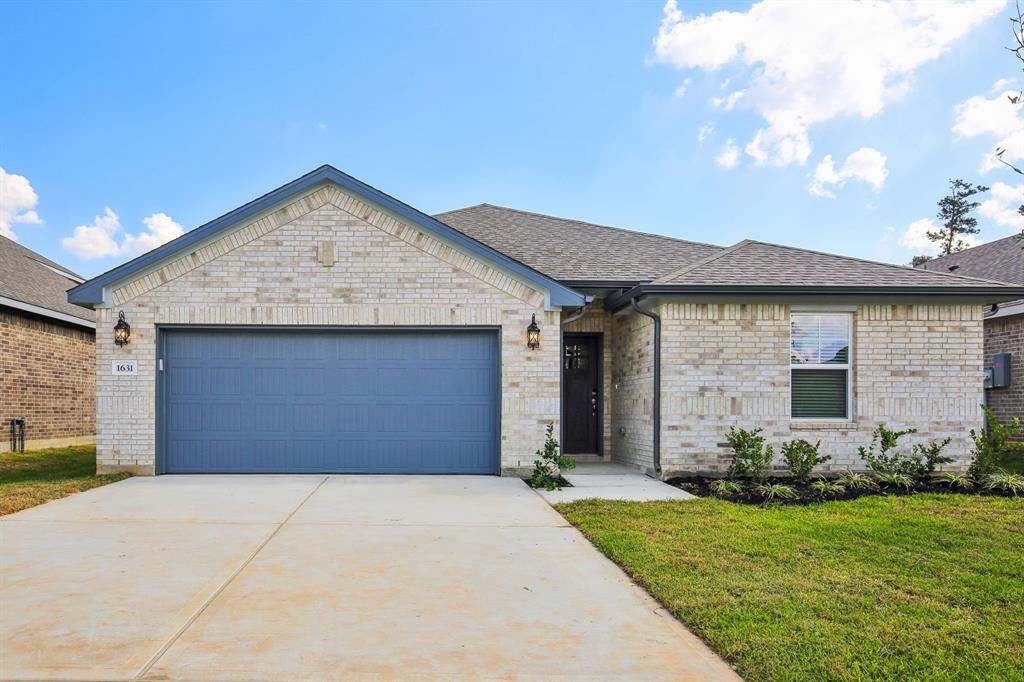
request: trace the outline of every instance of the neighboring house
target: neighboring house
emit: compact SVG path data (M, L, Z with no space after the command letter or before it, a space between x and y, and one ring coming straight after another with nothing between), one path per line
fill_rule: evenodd
M987 307L984 318L984 368L994 370L997 354L1010 353L1009 373L1007 385L994 386L986 391L987 402L1001 423L1008 424L1014 416L1024 418L1024 298ZM1014 235L929 261L922 266L929 271L952 273L1024 285L1024 237Z
M981 424L983 304L1024 297L1024 287L748 241L725 248L486 205L429 216L327 165L72 290L69 301L98 311L98 464L101 471L128 469L142 473L201 472L356 472L521 474L531 468L548 423L557 423L566 452L625 463L659 474L724 471L731 457L723 439L729 426L761 427L774 444L797 437L821 442L834 468L861 467L856 451L879 423L920 429L918 440L952 437L949 453L966 463L969 429ZM127 345L114 345L114 327L121 311L131 328Z
M67 302L67 290L84 281L78 275L5 237L0 236L0 453L10 448L11 420L23 420L25 449L53 447L94 442L95 430L95 312ZM21 423L15 428L20 446Z

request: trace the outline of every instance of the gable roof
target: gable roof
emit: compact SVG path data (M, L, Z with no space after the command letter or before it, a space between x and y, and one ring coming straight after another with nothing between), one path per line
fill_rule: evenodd
M6 237L0 236L0 305L18 309L86 327L94 327L95 312L68 303L67 290L83 281L77 274Z
M128 262L96 277L72 289L68 294L67 301L78 305L90 307L104 303L106 288L138 275L159 264L196 248L224 231L276 206L282 205L322 184L333 183L363 199L384 209L397 217L457 246L491 264L550 293L551 304L555 306L583 305L584 296L552 278L376 189L329 165L324 165L236 209Z
M567 282L602 281L621 281L631 283L650 281L681 266L721 251L724 247L513 209L487 203L434 215L437 219L474 238L556 279Z
M955 253L933 259L923 264L918 268L936 272L944 272L1014 283L1024 285L1024 237L1013 235L1008 237L990 242Z

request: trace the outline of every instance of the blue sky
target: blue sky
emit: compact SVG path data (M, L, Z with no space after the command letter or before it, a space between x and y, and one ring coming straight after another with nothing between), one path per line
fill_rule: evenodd
M1011 234L1024 184L987 160L997 142L1009 146L1011 158L1024 158L1024 122L1001 96L1019 85L1021 70L1007 51L1009 7L1001 1L876 9L832 3L684 3L681 13L661 3L377 3L355 4L193 3L5 3L0 10L6 105L0 108L0 231L87 276L102 272L160 241L208 221L323 163L329 163L429 213L485 202L721 244L752 238L901 263L923 250L918 238L951 176L994 185L981 219L983 241Z

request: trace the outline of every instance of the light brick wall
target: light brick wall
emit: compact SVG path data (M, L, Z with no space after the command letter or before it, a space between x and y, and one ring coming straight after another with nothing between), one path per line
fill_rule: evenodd
M95 384L92 370L95 351L93 331L86 328L63 324L5 309L0 311L0 452L9 450L9 425L12 418L22 417L26 419L26 450L92 442L95 431Z
M123 310L132 327L131 344L118 350L109 334L100 334L97 346L98 460L101 470L126 469L152 474L155 454L155 402L156 324L436 326L492 326L501 328L502 399L501 458L503 471L510 473L531 469L535 450L542 445L546 423L559 421L559 312L544 310L544 294L333 187L321 190L112 293L115 308L100 311L98 328L111 329L118 310ZM542 331L542 346L537 352L526 349L524 332L534 312ZM134 359L139 367L137 376L110 376L110 364L113 359ZM337 262L328 268L316 256L324 241L333 241Z
M905 440L906 445L951 436L953 440L946 452L959 460L948 468L964 467L969 457L968 431L979 424L982 371L982 306L964 305L861 305L854 315L854 421L811 424L789 420L789 305L669 304L657 309L663 320L662 395L662 464L665 477L684 472L725 472L730 458L729 448L721 446L728 427L761 428L778 453L782 441L798 438L822 442L822 452L832 456L828 469L863 468L856 446L869 443L872 431L881 421L893 428L917 427L921 433ZM616 344L623 349L634 348L637 343L619 339ZM649 454L627 456L648 463Z
M991 367L995 353L1011 352L1011 386L1004 388L993 388L988 391L989 404L998 419L1004 424L1009 424L1016 415L1024 421L1024 315L1000 318L986 320L984 326L984 341L985 367Z
M653 411L652 407L653 385L653 321L645 316L629 314L612 317L612 339L606 339L606 348L611 348L612 362L612 376L610 397L612 438L611 456L614 461L649 470L653 465Z

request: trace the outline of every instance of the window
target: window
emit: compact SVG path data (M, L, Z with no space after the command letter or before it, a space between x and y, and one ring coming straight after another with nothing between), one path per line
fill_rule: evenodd
M589 352L586 346L581 344L565 344L564 369L587 369L589 365Z
M791 415L797 419L849 419L851 415L852 380L850 346L852 319L848 313L793 313L791 320Z

